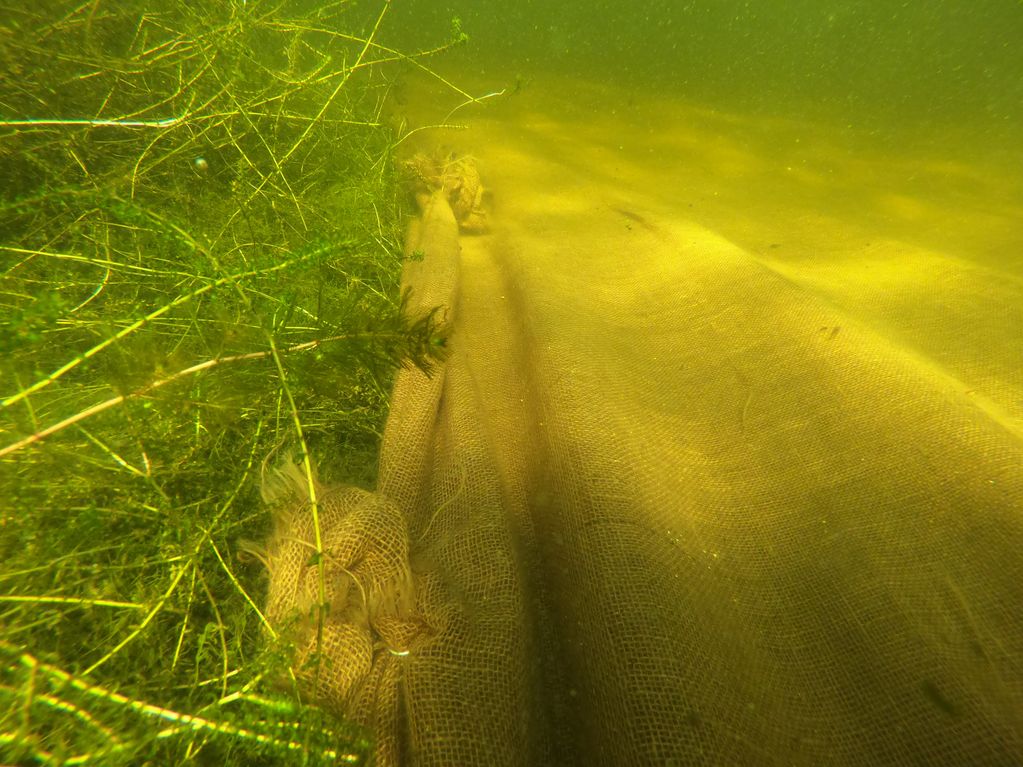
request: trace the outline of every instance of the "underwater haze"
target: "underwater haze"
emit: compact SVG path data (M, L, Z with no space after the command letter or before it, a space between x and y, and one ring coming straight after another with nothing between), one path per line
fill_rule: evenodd
M1023 117L1023 0L237 0L203 3L138 0L0 0L0 447L0 766L446 764L1023 765Z
M442 4L419 0L408 4L399 33L422 39L424 29L440 35L457 19L471 38L461 55L463 69L497 79L541 73L572 74L696 100L710 106L781 113L819 114L870 131L917 132L922 139L955 123L968 123L976 140L1018 141L1023 110L1023 4L1014 0L933 0L925 3L884 0L756 0L721 2L664 0L573 2L453 2Z

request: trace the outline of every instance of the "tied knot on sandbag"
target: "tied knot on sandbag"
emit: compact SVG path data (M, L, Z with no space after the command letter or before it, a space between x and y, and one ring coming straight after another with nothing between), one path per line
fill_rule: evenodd
M453 152L433 154L419 153L402 163L401 168L408 187L415 197L420 209L424 209L433 194L442 190L450 205L462 234L485 234L490 230L486 208L489 202L489 191L483 186L475 158L469 155L458 155Z
M263 473L262 495L273 511L274 529L263 547L246 543L244 548L266 566L270 576L265 616L270 626L295 645L292 667L301 683L322 704L344 711L371 705L371 678L394 658L406 656L432 633L416 609L415 586L409 563L408 527L397 506L383 495L350 486L328 486L309 476L289 458L276 468ZM313 516L311 495L316 497L317 515Z

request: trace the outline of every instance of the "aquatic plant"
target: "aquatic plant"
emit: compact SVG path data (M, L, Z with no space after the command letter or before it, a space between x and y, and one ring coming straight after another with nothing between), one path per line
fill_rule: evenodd
M240 558L239 540L263 537L270 519L259 499L260 463L285 443L355 483L371 484L390 375L398 364L428 365L439 348L433 318L408 317L398 292L401 205L391 155L398 138L386 126L381 109L398 66L423 68L423 54L404 55L376 42L390 5L385 1L364 18L347 3L245 2L174 4L159 12L143 1L42 2L0 5L0 436L0 764L308 764L362 761L369 748L364 737L269 683L286 673L288 647L270 640L260 606L266 578L259 565Z

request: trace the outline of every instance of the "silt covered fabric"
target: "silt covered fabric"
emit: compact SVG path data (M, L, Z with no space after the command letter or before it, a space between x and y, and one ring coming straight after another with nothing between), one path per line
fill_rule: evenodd
M307 622L297 642L322 660L310 683L315 698L372 729L381 765L818 765L1019 764L1023 758L1023 449L1019 423L999 408L1020 381L1003 378L981 397L944 368L884 332L789 267L776 267L652 197L618 195L602 181L591 195L577 186L587 173L539 171L508 156L488 160L497 203L484 232L471 161L438 162L420 181L421 214L410 228L404 277L413 314L437 308L446 325L447 358L430 373L402 369L395 384L375 491L319 487L324 565L309 558L314 535L302 477L293 477L295 499L268 548L272 574L268 618L280 626L315 602L322 572L331 608L319 633ZM1010 282L996 299L1023 307L1023 286Z

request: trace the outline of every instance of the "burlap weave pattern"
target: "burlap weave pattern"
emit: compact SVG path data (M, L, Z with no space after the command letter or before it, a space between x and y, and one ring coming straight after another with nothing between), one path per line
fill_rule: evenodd
M410 231L405 279L419 310L442 305L452 326L449 358L432 376L402 370L395 387L376 492L326 491L321 519L333 607L325 626L319 697L375 727L380 762L425 765L649 764L866 765L965 764L1008 765L1023 761L1023 445L1016 427L964 396L962 387L828 301L720 236L665 211L654 198L580 195L571 167L555 179L521 181L535 170L506 158L495 185L537 192L508 202L488 235L460 236L448 189L434 189ZM291 565L275 569L268 616L279 621L292 606L307 609L315 568L308 564L308 520L297 514L282 541Z

